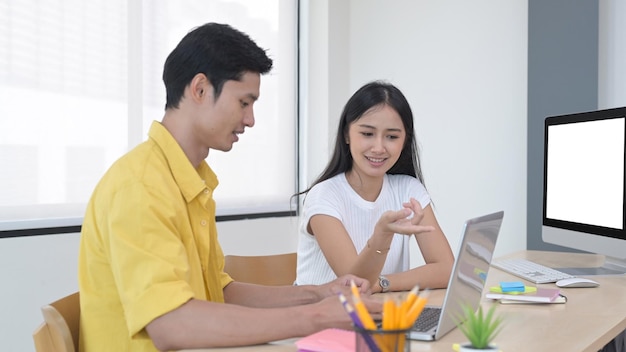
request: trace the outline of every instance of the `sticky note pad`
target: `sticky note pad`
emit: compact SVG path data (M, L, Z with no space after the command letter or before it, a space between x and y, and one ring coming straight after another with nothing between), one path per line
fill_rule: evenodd
M518 281L514 281L512 282L500 282L500 285L502 292L510 292L514 291L523 292L525 291L525 287L523 282Z
M537 292L537 288L532 286L525 286L522 290L516 291L509 291L505 293L507 294L524 294ZM504 293L501 287L499 286L491 286L489 289L490 292L495 293Z
M356 350L356 342L355 332L346 330L332 328L328 328L299 339L295 343L298 348L298 351L332 352L351 352Z

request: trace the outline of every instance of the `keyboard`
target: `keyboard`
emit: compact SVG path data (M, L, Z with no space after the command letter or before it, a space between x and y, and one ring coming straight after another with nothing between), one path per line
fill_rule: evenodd
M416 320L412 329L416 331L427 332L438 325L441 314L441 307L425 307Z
M524 259L505 259L501 260L496 260L492 261L491 265L499 269L537 284L557 282L556 281L563 279L575 277L574 276L546 266Z

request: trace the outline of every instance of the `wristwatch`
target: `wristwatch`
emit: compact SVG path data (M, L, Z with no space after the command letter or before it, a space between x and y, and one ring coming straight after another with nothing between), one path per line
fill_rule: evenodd
M379 284L381 288L383 293L388 292L390 287L390 281L385 276L381 275L379 277Z

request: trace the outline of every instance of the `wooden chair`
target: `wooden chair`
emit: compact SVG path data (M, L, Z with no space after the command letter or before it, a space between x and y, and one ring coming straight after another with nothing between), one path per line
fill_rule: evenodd
M74 352L78 351L79 324L80 316L80 308L79 293L76 292L41 308L44 319L44 323L39 326L33 334L36 352Z
M275 286L280 285L293 285L296 277L296 253L288 253L286 254L255 256L248 256L226 255L224 271L230 275L234 280L242 282Z

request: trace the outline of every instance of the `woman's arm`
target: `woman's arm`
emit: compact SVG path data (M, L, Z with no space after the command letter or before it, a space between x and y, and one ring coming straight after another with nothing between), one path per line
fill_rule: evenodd
M324 215L317 215L312 217L309 223L309 230L316 238L329 264L337 275L352 274L368 279L372 285L374 292L380 292L381 288L378 284L378 278L386 260L388 248L395 233L409 235L415 234L418 244L427 264L403 273L386 275L391 284L390 289L395 291L408 290L419 283L421 287L437 288L446 286L454 259L453 255L447 240L437 221L430 205L423 209L415 199L411 199L402 210L386 212L377 223L367 245L361 252L357 253L353 243L344 226L339 220L333 217ZM411 219L407 218L411 213L415 214Z
M438 223L431 206L429 204L424 210L423 224L432 226L434 230L430 232L415 235L419 248L425 261L424 265L412 269L405 272L386 275L390 282L390 290L395 291L400 291L409 290L417 284L422 288L445 288L448 283L454 261L454 257L448 241ZM380 288L376 283L373 288L373 292L379 292Z
M369 249L367 245L359 254L356 249L351 239L342 223L337 219L331 216L325 215L314 215L309 222L309 232L314 235L328 263L337 276L348 274L353 274L366 279L373 285L377 280L379 274L386 260L386 250L379 254L375 249L382 248L389 248L391 242L392 236L388 236L380 235L381 239L371 240Z

